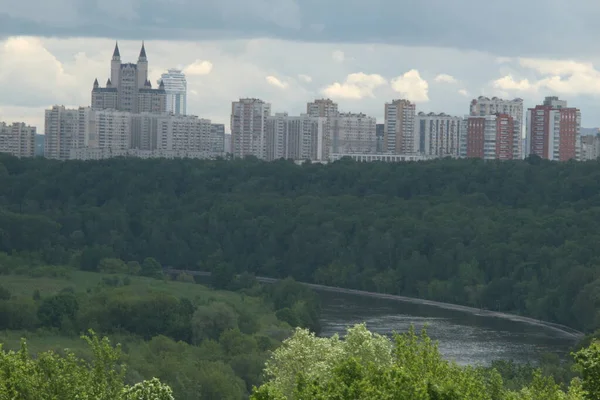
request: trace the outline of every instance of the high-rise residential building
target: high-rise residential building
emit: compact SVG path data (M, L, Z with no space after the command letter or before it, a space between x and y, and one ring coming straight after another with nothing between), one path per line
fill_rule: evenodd
M217 154L222 157L226 154L225 147L225 124L219 124L211 123L211 132L210 136L211 146L211 151L213 154Z
M384 148L384 137L385 125L383 124L376 124L376 152L378 153L382 153Z
M463 118L452 116L442 113L440 114L419 112L416 117L415 132L416 130L415 138L417 142L415 146L418 153L442 158L445 157L459 157L459 143L461 135L464 135L463 128Z
M377 146L376 131L376 119L361 113L340 113L331 120L331 147L330 154L375 154Z
M0 153L7 153L17 157L34 157L36 149L36 127L25 125L27 124L17 122L10 124L4 122L0 122Z
M566 101L561 100L556 96L546 97L542 105L538 105L534 108L530 108L527 112L526 134L526 155L534 154L544 159L560 161L566 161L572 159L579 160L581 144L580 132L581 126L581 111L576 108L568 107Z
M581 135L581 152L580 159L583 161L594 160L600 157L600 133L595 135Z
M176 115L186 115L187 111L186 109L187 105L187 83L185 75L180 69L169 69L167 73L163 73L160 80L156 83L160 84L163 83L166 94L166 110L168 113L172 113Z
M519 154L515 152L514 141L514 137L518 135L519 129L514 118L510 115L506 114L495 114L497 115L474 116L468 116L465 121L466 128L465 143L465 152L464 156L471 158L480 158L488 160L510 160L519 158Z
M385 104L384 150L384 152L395 154L409 154L416 153L418 149L418 144L415 138L415 120L416 106L408 100L402 99L397 99Z
M242 98L238 101L232 102L231 123L231 136L233 156L241 158L248 156L254 156L260 159L266 159L266 127L267 117L271 115L271 105L259 99L251 98Z
M523 158L522 144L523 132L523 114L524 110L523 105L523 99L519 98L516 98L512 100L505 100L497 97L489 98L481 96L476 99L473 99L470 104L470 116L481 116L481 117L490 115L503 114L511 116L514 121L515 128L517 131L514 137L512 155L513 153L515 159Z
M44 155L47 158L63 160L70 159L70 150L88 146L90 137L89 133L92 110L88 107L81 107L77 109L68 109L63 106L53 106L51 109L45 110L45 132Z
M100 87L97 78L94 82L92 92L92 109L112 109L134 113L148 112L157 113L166 113L166 95L164 83L160 82L158 89L153 89L148 77L148 61L144 44L141 48L137 63L121 63L120 52L116 43L111 62L111 75L104 88Z
M326 124L327 118L323 117L316 117L305 114L298 116L290 116L286 113L278 113L267 118L266 139L266 160L270 161L282 158L297 160L302 160L323 161L325 152L323 146L324 129Z
M338 109L338 104L334 102L330 99L317 99L312 102L307 103L307 114L312 117L334 117L339 114Z

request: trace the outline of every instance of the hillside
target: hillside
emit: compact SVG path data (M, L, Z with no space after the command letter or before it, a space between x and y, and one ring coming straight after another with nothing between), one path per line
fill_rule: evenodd
M57 162L43 159L21 160L2 156L0 167L0 252L25 252L51 264L68 264L86 271L97 271L101 260L115 258L128 262L153 257L163 266L214 271L226 283L235 272L251 272L261 276L286 277L331 285L405 295L516 313L559 323L589 332L599 328L598 302L600 253L600 162L558 164L536 159L503 163L474 160L447 160L401 164L339 162L329 165L295 165L290 162L170 160L114 159L95 162Z

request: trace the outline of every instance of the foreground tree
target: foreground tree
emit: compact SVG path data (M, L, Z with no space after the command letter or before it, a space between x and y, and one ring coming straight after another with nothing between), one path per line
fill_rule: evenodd
M331 338L319 338L300 328L274 352L265 369L266 383L253 391L252 400L341 400L347 399L362 400L372 399L425 400L573 400L596 399L596 397L587 397L580 381L576 379L572 381L568 392L564 392L551 377L544 377L536 373L531 385L517 392L509 391L504 388L501 376L494 370L472 367L462 367L442 359L437 346L424 332L418 336L413 329L404 334L396 334L393 341L368 331L364 324L349 329L344 341L335 336Z
M94 400L174 400L171 389L156 379L139 383L131 387L124 384L125 366L118 364L121 355L119 346L113 347L107 338L99 339L91 330L89 335L82 338L88 342L93 354L93 361L89 363L77 357L68 349L63 357L51 351L39 354L34 360L29 353L27 345L24 340L19 351L0 351L0 399L45 400L67 399Z

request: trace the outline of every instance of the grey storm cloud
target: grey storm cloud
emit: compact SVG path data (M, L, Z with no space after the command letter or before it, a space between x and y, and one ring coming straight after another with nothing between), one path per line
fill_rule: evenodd
M600 25L596 23L600 10L600 3L596 0L580 0L569 2L562 0L505 0L501 3L468 0L199 0L0 0L0 35L31 35L65 37L81 36L126 39L204 40L265 37L314 42L381 43L415 46L434 46L483 51L505 55L556 56L584 56L594 48L596 36L600 35Z

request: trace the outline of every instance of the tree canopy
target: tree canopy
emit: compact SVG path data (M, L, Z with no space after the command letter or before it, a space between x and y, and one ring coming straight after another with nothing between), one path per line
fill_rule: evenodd
M174 400L171 389L155 378L129 386L124 383L125 366L119 363L121 348L112 346L107 338L99 339L92 330L89 335L84 337L93 352L93 360L89 362L79 358L68 349L63 356L53 352L45 352L34 358L30 355L26 342L22 342L21 348L18 352L2 350L0 344L0 398L5 399L42 400L69 399L94 400Z
M0 156L0 252L36 254L49 264L71 264L88 271L124 269L118 260L148 276L160 276L158 266L213 271L216 286L227 282L236 272L298 280L417 297L517 313L567 325L590 332L599 328L600 246L600 161L556 163L533 158L523 161L499 162L449 159L415 163L360 163L344 160L327 165L296 164L286 161L267 163L252 159L231 161L120 159L60 162L41 159L22 159ZM290 318L287 310L280 312L281 318Z
M535 372L530 384L518 390L505 389L501 376L496 370L479 367L463 367L442 359L435 342L431 341L424 330L419 336L413 329L403 334L396 334L392 340L369 332L364 324L349 328L344 341L335 336L331 338L320 338L300 328L274 352L265 369L267 381L255 390L250 400L370 400L375 399L418 400L596 400L599 378L597 365L600 360L597 344L578 353L576 357L583 372L583 381L578 378L572 380L567 391L560 387L552 377L543 376L539 371Z

